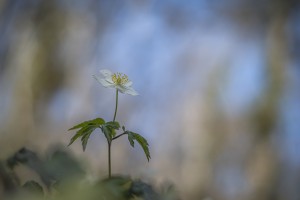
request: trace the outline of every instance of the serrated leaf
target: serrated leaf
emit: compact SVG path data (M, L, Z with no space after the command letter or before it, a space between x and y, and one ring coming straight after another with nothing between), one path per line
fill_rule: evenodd
M118 130L120 127L119 122L115 121L112 121L105 123L107 127L108 126L114 129Z
M134 147L134 135L133 137L132 132L128 132L127 130L128 139L130 143L131 146Z
M143 150L145 154L148 161L148 163L150 158L151 158L148 146L149 146L149 145L146 139L140 135L136 133L129 131L127 131L128 137L128 139L132 147L134 147L134 140L135 140L139 143Z
M69 146L77 139L83 134L78 131L70 140L69 144L67 145Z
M83 151L85 151L88 140L91 134L95 129L91 129L85 133L82 137L81 139L82 143Z
M114 130L118 130L120 127L119 122L115 121L109 121L111 122L106 122L106 123L102 125L102 132L105 134L105 138L106 137L108 141L111 141L114 136L116 135L116 131Z
M85 121L81 123L76 125L69 129L69 131L72 130L84 127L90 125L99 125L99 126L105 123L105 122L106 121L101 118L96 118L96 119Z
M84 135L84 133L88 128L89 130L89 126L85 126L87 127L82 127L81 129L77 131L75 135L71 138L70 143L67 145L69 146L76 140L80 137Z
M88 125L81 128L81 129L77 131L77 132L71 139L69 144L67 145L69 146L76 140L80 137L82 137L87 134L94 131L97 127L98 129L98 126L92 125Z
M111 142L112 138L112 135L110 129L106 126L102 126L102 128L101 129L105 136L108 142Z
M75 141L79 138L81 137L82 145L83 147L83 151L85 151L87 143L88 140L91 134L96 128L100 128L101 125L105 123L105 121L101 118L97 118L92 120L86 121L76 125L70 129L69 130L79 129L76 133L71 139L68 145L69 146Z
M112 138L116 136L116 130L114 129L110 129Z

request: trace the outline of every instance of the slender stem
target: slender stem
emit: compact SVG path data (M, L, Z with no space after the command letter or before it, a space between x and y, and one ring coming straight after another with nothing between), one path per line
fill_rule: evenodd
M128 134L125 132L111 139L114 140L122 136L123 135Z
M109 172L107 173L109 173L108 177L111 178L111 146L113 138L111 141L108 141L108 168ZM113 122L115 121L117 113L118 105L118 91L116 88L116 102L114 115Z
M109 175L108 173L109 180L111 177L111 141L109 141L108 144L108 165L109 173L108 171Z
M116 89L116 100L115 111L114 115L113 122L115 121L118 108L118 89Z

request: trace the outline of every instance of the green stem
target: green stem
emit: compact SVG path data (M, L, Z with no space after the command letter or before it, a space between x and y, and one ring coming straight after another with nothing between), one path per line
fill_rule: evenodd
M110 180L111 176L111 142L112 141L108 142L108 165L109 173L108 171L109 174L108 176Z
M118 89L116 89L116 100L115 111L114 115L113 122L115 121L118 107Z
M108 166L109 174L109 178L111 178L111 148L112 140L110 141L108 141ZM114 116L113 121L114 123L116 118L118 106L118 91L116 88L116 102Z
M112 140L114 140L122 136L123 135L127 134L127 132L125 132L121 134L112 138Z

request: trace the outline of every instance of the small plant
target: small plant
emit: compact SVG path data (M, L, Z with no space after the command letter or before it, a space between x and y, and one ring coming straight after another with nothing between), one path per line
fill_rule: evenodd
M140 144L143 149L149 163L150 155L149 149L148 147L149 145L146 139L140 135L132 131L126 130L125 126L122 126L122 133L117 135L117 132L120 128L120 124L116 120L117 113L118 107L118 98L119 92L130 95L135 96L139 94L132 88L132 81L129 80L127 75L120 73L113 73L108 70L99 70L103 77L93 76L100 84L107 88L112 88L116 90L116 96L115 109L113 119L114 120L106 122L103 118L98 118L82 122L69 129L69 130L73 130L78 129L75 135L72 137L68 146L72 144L76 140L80 137L82 143L83 151L85 151L87 144L89 138L93 131L99 128L106 138L108 145L108 177L111 178L111 148L113 140L115 140L124 135L127 135L130 145L134 148L134 141L136 141Z

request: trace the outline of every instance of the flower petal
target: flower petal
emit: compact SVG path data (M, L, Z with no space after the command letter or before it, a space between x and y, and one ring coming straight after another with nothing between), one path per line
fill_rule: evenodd
M112 76L108 76L104 78L106 81L112 84L114 84L113 79L112 81Z
M105 87L114 87L114 84L110 83L104 79L98 77L94 75L93 77L101 84Z
M129 87L132 86L133 82L129 80L128 82L124 84L125 87Z
M135 96L139 95L137 91L136 91L131 87L126 87L124 91L125 94L129 94L130 95Z
M101 70L100 69L100 73L105 77L112 76L113 73L109 70L105 69Z
M115 88L117 88L119 92L120 91L121 93L125 93L126 89L126 88L119 85L115 85Z

